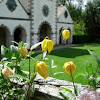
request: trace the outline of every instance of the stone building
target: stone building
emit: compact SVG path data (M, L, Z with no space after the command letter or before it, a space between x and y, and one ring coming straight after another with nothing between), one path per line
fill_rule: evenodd
M57 1L55 0L0 0L0 45L4 45L8 47L11 43L12 45L11 41L17 41L17 42L21 41L29 43L32 45L38 42L43 40L45 36L47 36L54 41L55 45L61 44L72 43L73 29L73 22L69 13L66 7L62 6L58 7L57 5ZM69 39L67 41L63 41L61 37L60 35L59 37L60 32L63 27L70 30L71 34Z

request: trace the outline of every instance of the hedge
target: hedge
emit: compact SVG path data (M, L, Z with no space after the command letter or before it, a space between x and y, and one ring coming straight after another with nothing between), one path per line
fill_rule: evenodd
M88 34L90 35L73 35L73 44L77 44L90 43L100 43L100 35L92 35Z

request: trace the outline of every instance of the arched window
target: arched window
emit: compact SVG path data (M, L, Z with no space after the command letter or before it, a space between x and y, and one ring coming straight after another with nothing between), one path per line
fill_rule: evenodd
M22 42L20 41L26 42L26 37L25 30L21 27L17 27L14 32L14 41L18 42Z

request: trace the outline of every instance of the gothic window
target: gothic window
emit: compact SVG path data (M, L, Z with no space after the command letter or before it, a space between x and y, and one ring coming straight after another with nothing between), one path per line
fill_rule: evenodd
M49 12L49 9L47 5L44 5L42 9L43 14L45 17L48 16Z
M64 13L64 17L67 18L68 14L66 10Z
M8 8L11 12L15 10L17 6L16 2L14 1L16 0L8 0L6 4Z

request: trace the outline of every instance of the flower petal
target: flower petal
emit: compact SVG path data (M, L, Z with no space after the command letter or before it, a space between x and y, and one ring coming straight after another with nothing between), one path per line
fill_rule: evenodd
M54 44L52 40L48 40L48 50L49 54L53 49L53 46Z
M47 39L44 39L41 45L42 51L46 52L47 50Z

